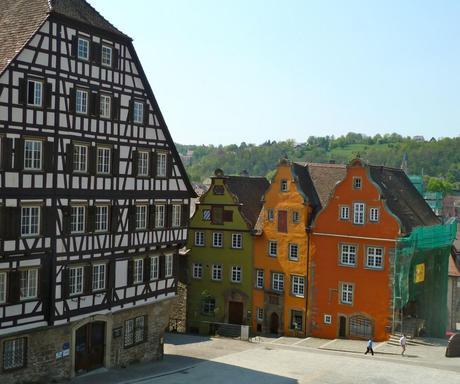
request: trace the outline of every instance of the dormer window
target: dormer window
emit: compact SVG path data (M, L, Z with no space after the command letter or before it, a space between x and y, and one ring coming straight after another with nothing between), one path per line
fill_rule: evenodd
M27 104L33 106L40 107L42 106L43 96L43 84L41 81L35 80L28 80L27 95Z
M77 54L79 59L85 60L89 60L89 41L86 39L78 37L78 52Z
M101 64L104 66L111 67L112 65L112 47L106 46L107 45L102 45L101 56Z
M353 188L356 189L361 189L362 187L362 181L361 177L353 177Z

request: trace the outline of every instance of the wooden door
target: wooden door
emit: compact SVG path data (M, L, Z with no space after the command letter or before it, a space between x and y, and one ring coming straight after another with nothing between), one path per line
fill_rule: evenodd
M339 337L341 338L345 338L346 336L346 317L344 316L339 316Z
M278 232L282 232L287 233L287 211L281 210L279 210L278 213Z
M270 317L270 333L276 334L278 333L279 325L279 317L277 313L273 312Z
M243 303L241 302L229 301L229 323L234 324L239 324L239 325L243 324Z
M83 326L76 331L75 354L75 372L80 373L88 371L104 366L105 342L105 322L92 322L94 323L89 323Z

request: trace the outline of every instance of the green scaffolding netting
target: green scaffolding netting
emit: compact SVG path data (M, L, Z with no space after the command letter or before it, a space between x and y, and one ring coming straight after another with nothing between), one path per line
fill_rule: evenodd
M456 221L453 219L444 224L414 228L409 236L398 238L395 249L394 260L394 268L393 305L395 313L393 317L393 324L396 320L395 315L400 322L404 316L419 320L419 323L423 323L423 331L427 336L438 337L443 337L446 329L447 321L447 298L448 270L451 247L456 235Z

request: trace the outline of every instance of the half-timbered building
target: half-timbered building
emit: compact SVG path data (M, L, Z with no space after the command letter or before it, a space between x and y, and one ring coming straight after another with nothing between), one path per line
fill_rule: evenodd
M30 380L48 375L66 377L101 366L121 366L131 361L158 358L161 354L162 333L168 320L170 298L175 297L177 252L186 243L189 200L194 194L169 132L130 38L118 30L84 0L1 0L0 29L0 373L2 383L12 383L26 376Z

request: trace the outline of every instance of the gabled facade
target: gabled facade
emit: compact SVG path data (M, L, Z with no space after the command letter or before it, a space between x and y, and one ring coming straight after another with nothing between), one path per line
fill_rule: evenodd
M237 176L225 176L221 170L216 170L208 191L201 196L196 206L196 210L190 221L190 234L188 244L190 251L187 257L188 284L187 291L187 330L207 334L213 331L218 323L249 324L251 320L252 306L252 259L253 245L252 232L261 208L261 198L268 186L268 181L261 177Z
M130 38L119 31L83 0L7 0L1 2L0 31L0 232L0 360L3 384L26 378L31 380L50 375L66 377L100 366L114 366L161 356L160 340L168 318L170 299L175 296L177 251L186 243L189 200L194 194Z

